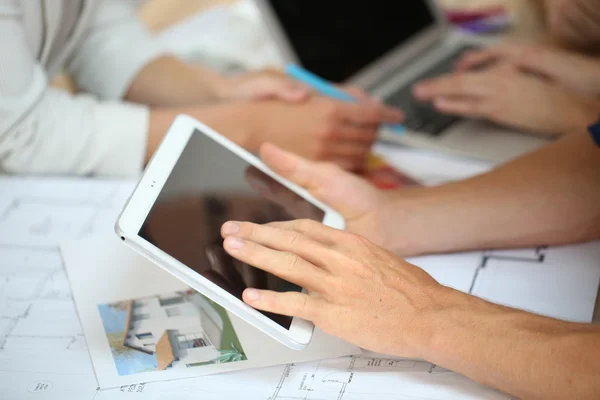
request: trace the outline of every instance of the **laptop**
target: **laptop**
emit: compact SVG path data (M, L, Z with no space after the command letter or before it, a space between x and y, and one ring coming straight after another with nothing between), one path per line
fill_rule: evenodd
M380 136L382 141L398 144L435 150L497 162L503 162L536 149L549 142L548 138L510 130L482 120L465 119L439 113L431 105L419 102L412 95L413 83L452 71L456 62L467 51L488 44L487 40L466 34L449 26L442 11L434 0L409 0L322 1L294 0L255 0L285 62L294 62L330 81L360 87L374 96L402 109L406 114L407 133L402 135L383 129Z

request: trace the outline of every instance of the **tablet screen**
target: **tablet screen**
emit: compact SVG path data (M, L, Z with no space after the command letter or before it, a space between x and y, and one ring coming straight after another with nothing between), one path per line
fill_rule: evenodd
M223 249L220 228L228 220L247 221L263 224L269 222L308 218L320 221L324 219L324 212L299 196L197 130L191 137L158 197L139 233L141 237L241 300L243 290L248 287L285 292L303 290L298 286L233 259ZM268 317L286 329L290 328L292 318L265 313Z

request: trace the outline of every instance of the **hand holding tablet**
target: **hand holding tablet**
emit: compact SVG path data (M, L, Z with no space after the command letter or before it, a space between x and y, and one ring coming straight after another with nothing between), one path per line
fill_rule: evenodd
M310 218L336 229L344 229L344 221L341 215L313 198L308 192L275 174L259 159L205 125L188 117L180 116L173 124L126 205L116 224L116 230L124 242L191 287L290 348L303 349L310 341L314 327L312 323L301 319L260 312L244 303L240 297L245 288L251 288L281 292L302 292L302 288L266 272L233 259L222 248L221 226L228 220L242 220L260 224L304 218Z

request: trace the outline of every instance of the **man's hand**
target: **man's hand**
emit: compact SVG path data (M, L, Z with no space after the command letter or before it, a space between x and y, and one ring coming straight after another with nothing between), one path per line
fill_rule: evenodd
M345 169L357 171L365 167L367 158L381 124L386 123L399 123L403 117L401 111L370 101L365 101L358 103L346 103L319 96L313 96L309 100L299 104L291 104L279 102L261 102L251 105L253 110L247 123L251 125L256 133L250 140L249 148L258 149L262 143L269 142L311 159L333 161Z
M306 220L271 224L264 226L247 223L228 222L222 228L225 251L235 258L305 288L308 294L292 292L285 293L252 289L244 290L243 299L248 305L260 310L309 320L325 332L372 351L398 356L423 359L520 398L532 399L597 398L600 391L597 375L600 364L600 330L593 325L575 324L551 319L496 305L440 285L425 272L359 236L332 229L315 222Z
M473 118L484 118L496 123L532 132L557 135L580 130L596 120L600 107L600 103L594 98L570 92L557 84L523 72L509 65L501 65L483 70L449 75L419 84L415 87L415 94L420 100L432 102L435 108L442 112Z
M361 236L339 231L309 220L258 225L249 223L227 222L222 229L225 250L235 258L305 288L309 294L292 292L286 293L248 289L243 294L244 301L251 306L261 310L308 320L327 333L341 338L366 349L393 355L409 357L422 357L423 343L429 335L425 328L427 317L441 308L450 290L441 286L430 276L418 267L408 264L394 254L377 246Z
M393 248L394 226L390 222L393 205L389 194L376 188L361 178L344 171L335 164L309 161L269 144L262 145L260 154L264 162L277 173L294 183L306 189L316 198L342 214L346 222L346 230L366 237L377 244L389 248ZM306 218L306 210L298 202L286 197L279 197L273 194L265 193L267 197L272 199L285 208L291 215ZM261 190L268 192L266 187Z
M538 75L565 88L585 95L596 96L600 95L600 60L574 52L566 51L546 46L534 45L504 44L499 46L468 52L457 65L457 71L463 73L493 63L502 63L511 65L523 71Z
M286 76L278 70L265 70L264 71L247 73L236 77L222 79L215 89L218 98L224 100L229 100L233 99L242 100L265 100L274 99L294 103L306 101L311 95L311 90L304 85Z

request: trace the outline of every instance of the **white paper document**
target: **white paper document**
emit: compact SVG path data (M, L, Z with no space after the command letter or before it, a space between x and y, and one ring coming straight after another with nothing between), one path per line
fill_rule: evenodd
M311 343L304 351L296 351L288 348L201 295L189 289L186 285L129 248L113 236L107 238L76 241L60 246L76 304L100 387L107 388L138 383L185 378L238 370L345 356L362 353L359 348L327 335L316 328Z
M592 322L600 279L600 243L590 243L574 246L502 251L492 251L421 257L408 260L426 271L439 282L463 292L472 294L492 302L554 318L576 322Z
M292 399L311 400L445 400L450 399L473 400L477 399L498 400L509 400L511 397L483 386L452 372L423 361L390 358L373 355L363 355L262 369L249 372L231 373L200 378L132 386L124 389L134 393L139 390L145 400L239 400L288 400ZM95 400L125 399L129 397L114 390L102 392Z

